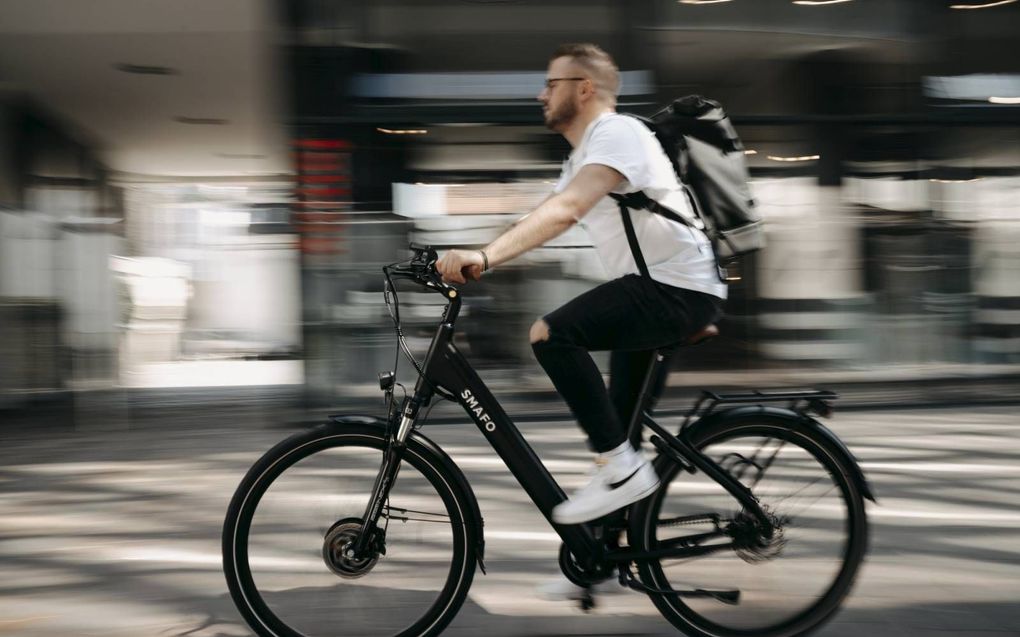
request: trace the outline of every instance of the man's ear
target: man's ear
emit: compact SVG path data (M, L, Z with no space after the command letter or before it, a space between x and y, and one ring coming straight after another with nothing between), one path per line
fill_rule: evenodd
M591 99L594 94L594 88L588 80L583 82L579 82L580 86L578 96L581 103L585 103Z

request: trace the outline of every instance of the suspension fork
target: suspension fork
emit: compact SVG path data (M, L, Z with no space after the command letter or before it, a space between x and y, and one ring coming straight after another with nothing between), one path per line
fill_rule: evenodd
M387 426L387 443L383 453L383 458L363 518L362 529L351 548L352 554L348 557L361 558L365 556L366 545L375 534L382 511L399 473L401 463L406 447L406 441L416 419L419 408L424 401L417 396L405 399L403 407L399 412L400 420L391 419Z

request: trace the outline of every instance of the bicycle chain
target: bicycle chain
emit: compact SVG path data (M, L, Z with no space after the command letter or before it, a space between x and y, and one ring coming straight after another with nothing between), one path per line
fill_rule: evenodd
M707 515L703 516L699 516L688 519L679 519L658 523L659 526L669 527L692 526L705 523L711 523L717 527L719 523L719 519L712 516Z

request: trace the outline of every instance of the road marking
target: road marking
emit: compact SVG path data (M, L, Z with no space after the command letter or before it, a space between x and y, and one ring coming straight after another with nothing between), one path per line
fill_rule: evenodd
M59 615L47 615L45 616L37 616L8 620L0 620L0 631L5 633L10 631L30 624L49 619L60 617Z
M1015 465L955 463L919 462L862 462L862 468L866 470L884 470L907 471L912 473L921 472L954 473L981 473L1004 474L1015 474L1020 473L1020 466Z

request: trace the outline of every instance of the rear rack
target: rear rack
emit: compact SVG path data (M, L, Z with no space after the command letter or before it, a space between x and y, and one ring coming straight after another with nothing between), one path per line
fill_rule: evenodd
M753 390L745 393L722 394L704 390L693 407L687 414L681 427L681 432L695 420L706 416L722 404L758 404L768 402L788 402L788 409L802 415L812 412L824 417L830 416L832 412L831 401L838 399L838 393L827 390L767 391Z

